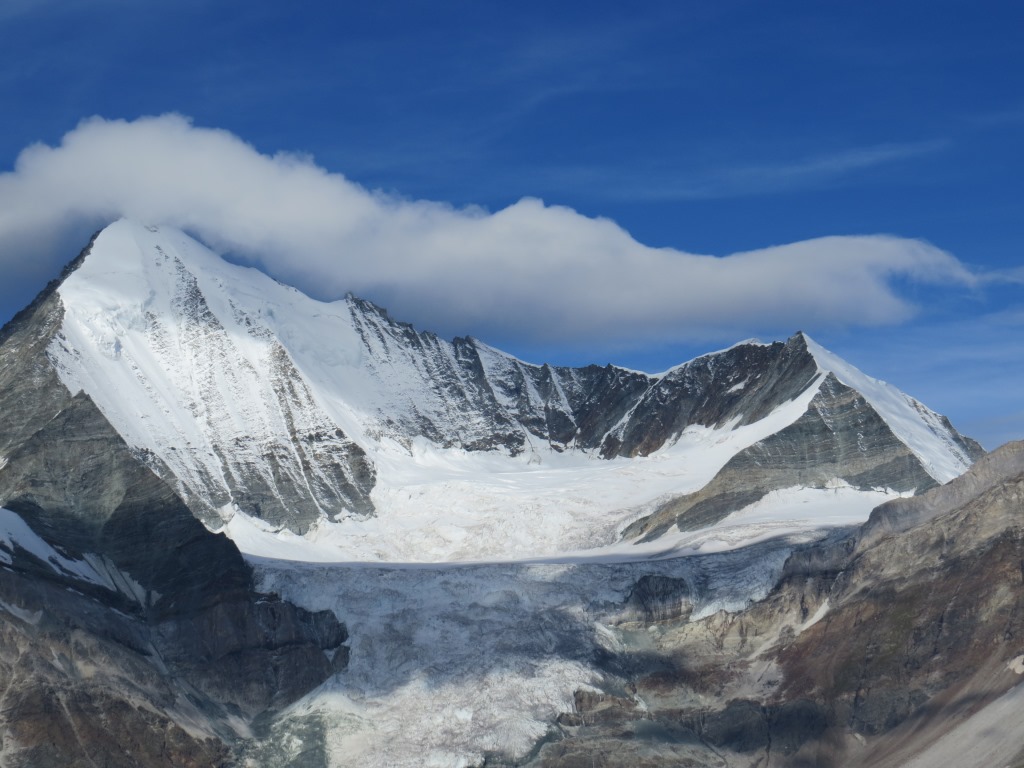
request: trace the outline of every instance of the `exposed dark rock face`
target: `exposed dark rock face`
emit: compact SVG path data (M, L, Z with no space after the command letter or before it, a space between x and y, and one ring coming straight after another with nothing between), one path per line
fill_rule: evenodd
M190 685L161 669L161 660L147 640L149 632L144 623L113 610L111 606L68 592L65 587L7 569L0 573L0 672L4 704L0 717L4 765L44 768L64 766L217 766L230 764L227 740L235 734L218 724L218 707L202 699Z
M309 388L278 341L271 338L264 328L248 323L243 325L251 336L271 345L268 398L283 420L283 432L252 446L253 436L235 435L228 443L213 442L223 475L223 482L208 476L199 488L181 484L192 509L213 527L222 523L215 509L231 501L246 511L275 525L290 525L304 532L325 510L347 509L358 514L370 514L373 509L369 496L375 481L375 470L361 448L346 437L338 427L320 415ZM162 254L173 274L175 291L169 318L151 312L146 315L148 329L158 353L175 326L186 330L180 345L187 353L189 368L198 372L195 388L209 399L191 404L196 417L205 419L209 430L232 435L231 403L217 401L226 391L239 398L249 395L245 381L265 375L234 353L234 339L210 308L196 278L181 260ZM174 476L159 462L153 468L168 480Z
M1024 444L1016 443L1003 447L988 465L901 507L910 519L923 520L902 531L879 537L879 518L894 513L883 506L863 529L847 567L836 578L829 600L839 605L779 655L787 676L786 693L812 692L822 700L831 701L839 719L862 733L879 734L906 720L939 693L960 687L959 696L978 694L976 676L983 670L1003 672L1007 661L1019 654L1024 634ZM988 473L996 464L1008 471L997 481Z
M1024 450L1022 443L1009 443L998 450L980 457L968 472L949 483L932 491L925 496L895 499L876 508L858 534L857 545L861 551L866 551L873 543L886 536L908 530L941 515L945 515L977 498L1002 483L1017 472L1021 464L1021 454Z
M58 296L50 289L0 334L0 507L17 513L54 554L44 560L38 550L0 543L0 672L5 690L0 720L5 764L31 766L100 765L226 765L236 726L290 702L345 665L347 633L331 612L312 613L252 590L252 573L231 541L206 530L172 489L149 469L143 456L135 455L86 395L67 392L43 353L62 316Z
M595 452L604 458L644 456L673 443L687 427L745 426L760 420L819 383L820 370L803 334L767 345L748 343L691 361L659 377L610 367L573 368L529 365L470 339L456 339L452 344L391 319L385 311L365 301L350 299L352 317L373 359L412 359L457 419L417 413L413 419L389 421L389 430L406 437L422 434L438 444L475 450L500 448L515 454L525 450L529 439L539 439L559 450L573 448ZM936 482L916 456L861 394L829 374L823 380L806 413L792 424L736 455L703 490L673 500L624 531L627 538L655 539L675 524L685 530L709 526L776 489L797 486L820 488L839 478L859 489L885 488L921 492ZM960 435L945 422L958 451L969 461L985 454L979 445Z
M562 450L569 446L599 453L603 457L648 455L674 439L687 427L752 424L806 389L817 375L817 366L800 334L785 343L745 344L691 361L662 376L652 376L612 366L573 368L526 364L467 337L449 343L428 332L417 332L408 324L396 322L382 309L360 299L350 299L350 313L366 347L383 360L411 356L458 418L442 422L424 415L408 422L391 421L392 430L407 437L422 435L439 444L475 450L503 448L517 454L525 448L528 434Z
M673 370L662 378L656 380L636 404L621 431L621 437L610 435L602 445L602 455L647 455L678 435L688 426L720 427L730 422L740 426L758 421L786 402L796 397L810 386L817 373L817 364L807 348L801 333L784 343L739 345L723 352L698 358Z
M686 619L692 611L691 589L688 583L682 579L651 574L645 576L638 580L629 593L620 621L650 624L663 621Z
M570 447L597 452L604 458L645 456L673 442L688 427L742 426L756 422L808 390L820 372L803 334L767 345L749 343L696 359L658 377L609 366L576 368L528 365L470 339L456 339L453 345L392 319L385 311L365 301L351 299L351 312L365 339L374 338L387 357L397 348L414 349L453 411L472 416L455 421L455 428L424 416L411 423L394 422L390 425L400 434L424 434L438 444L474 450L500 448L516 453L526 449L527 434L560 450ZM670 501L650 517L640 520L624 532L626 537L655 538L677 523L684 530L710 525L775 489L800 485L819 488L838 478L859 489L885 488L921 492L937 484L916 456L898 437L862 395L828 374L804 415L788 427L741 452L702 491ZM944 421L958 451L969 460L979 459L985 450Z

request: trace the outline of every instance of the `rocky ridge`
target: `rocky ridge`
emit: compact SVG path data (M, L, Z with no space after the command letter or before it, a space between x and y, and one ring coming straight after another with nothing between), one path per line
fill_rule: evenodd
M789 426L737 453L708 484L698 491L671 500L660 507L655 513L632 524L625 532L626 537L639 536L646 540L657 538L673 525L683 530L693 530L713 525L735 510L757 502L775 489L791 487L825 488L831 483L842 481L858 489L886 488L904 492L921 492L937 485L922 463L857 391L841 383L833 373L828 373L821 383L806 412ZM980 449L966 440L959 441L966 462L981 455Z

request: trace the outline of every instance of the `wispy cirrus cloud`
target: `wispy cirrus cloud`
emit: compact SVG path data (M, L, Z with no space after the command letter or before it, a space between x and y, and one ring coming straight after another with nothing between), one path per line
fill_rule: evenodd
M1024 284L1024 267L1014 267L1010 268L983 271L977 274L977 276L980 282L994 284Z
M1014 126L1024 122L1024 105L1010 106L1002 109L973 114L964 119L967 125L978 128L991 128L1007 126Z
M793 186L815 185L839 178L853 172L890 164L942 151L950 146L949 140L937 139L927 141L908 143L892 143L847 149L829 154L813 156L786 163L755 165L723 170L720 174L724 187L731 190L748 189L755 191L777 191Z
M213 246L259 264L271 274L323 299L337 298L349 290L382 301L403 317L439 331L535 341L571 343L723 339L767 328L876 326L908 320L916 309L898 287L906 283L969 286L977 280L955 257L925 242L888 236L829 237L719 257L645 246L611 220L586 217L569 208L527 198L496 212L403 198L369 190L296 154L264 155L228 131L196 127L187 119L174 114L131 121L90 118L66 135L58 146L34 145L21 152L13 172L0 175L0 259L11 268L29 255L35 242L86 222L102 223L122 216L186 228ZM825 169L882 161L897 150L879 151L813 165Z
M707 200L749 197L784 192L840 186L859 174L942 152L953 144L948 139L935 139L918 142L879 144L802 157L784 161L703 167L668 163L657 167L644 166L616 167L583 166L539 169L530 173L554 188L569 188L609 199L654 200Z

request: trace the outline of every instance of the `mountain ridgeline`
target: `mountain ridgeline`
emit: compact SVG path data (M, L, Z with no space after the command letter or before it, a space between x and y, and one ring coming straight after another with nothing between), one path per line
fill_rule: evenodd
M665 448L694 428L729 430L758 422L806 392L816 391L809 412L784 434L752 447L718 484L717 514L731 505L720 499L750 500L755 491L736 485L744 463L755 465L776 483L819 484L838 476L857 486L920 490L961 473L982 451L939 416L890 387L876 403L854 390L861 381L877 384L844 363L845 383L829 367L832 357L800 332L785 342L742 344L689 362L656 376L611 366L574 368L527 364L469 337L449 342L392 319L384 309L354 297L328 304L316 302L252 270L230 265L182 233L120 221L103 231L54 291L63 311L62 322L46 329L46 357L69 392L86 392L131 447L184 498L196 515L214 529L233 508L301 534L320 520L373 515L378 452L396 444L410 450L422 440L440 449L499 452L511 456L572 452L605 459L647 456ZM678 503L633 531L651 535L685 514Z

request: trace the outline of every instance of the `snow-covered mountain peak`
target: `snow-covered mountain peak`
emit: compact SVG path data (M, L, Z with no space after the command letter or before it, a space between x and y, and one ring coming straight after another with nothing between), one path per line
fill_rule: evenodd
M178 229L122 221L107 227L57 290L64 313L60 327L47 353L61 380L72 392L84 391L138 455L173 485L208 526L225 529L250 552L277 553L286 541L299 559L471 560L552 557L617 541L623 526L678 495L696 492L739 455L784 430L796 431L809 411L828 413L852 397L826 384L829 374L863 397L882 418L873 429L890 429L927 467L907 487L949 478L970 459L960 437L937 416L897 391L870 379L799 334L784 342L747 341L688 362L656 376L609 365L574 368L526 363L468 336L447 341L394 319L387 310L353 296L325 304L249 268L230 264ZM807 452L813 463L821 448L800 445L806 436L785 449ZM860 429L827 416L823 430ZM887 484L860 478L858 488Z
M107 230L0 333L0 612L4 613L3 658L18 658L18 679L6 690L4 764L66 764L87 751L96 763L124 762L126 742L142 762L377 765L588 762L613 749L624 763L760 761L782 753L845 755L833 736L850 719L829 714L870 690L856 714L865 738L846 738L852 760L891 753L906 727L886 732L897 704L960 695L978 668L983 693L992 691L992 669L1021 668L1018 646L1004 642L1015 596L999 600L1006 574L1016 574L1020 462L1004 457L931 494L876 507L937 482L905 435L948 434L928 449L971 452L970 444L907 397L886 399L892 392L798 334L784 342L738 344L653 376L608 365L575 369L525 363L469 337L444 342L353 296L327 305L221 260L180 232L121 222ZM881 636L905 651L887 665L870 664ZM841 691L835 685L837 662L859 671ZM873 523L856 533L826 529L862 522L874 506ZM206 534L193 513L234 539ZM693 684L697 679L724 681L717 692ZM940 707L931 732L949 724ZM665 653L681 664L665 675Z
M362 423L353 412L336 406L332 413L295 364L296 355L313 354L313 340L331 339L321 357L337 369L359 369L363 351L357 336L346 323L345 303L323 304L277 283L256 270L229 264L186 235L171 228L144 226L122 220L101 231L86 258L58 289L64 310L62 329L47 350L61 379L72 392L85 390L129 445L148 458L159 473L173 477L179 491L208 523L217 523L216 510L236 505L277 524L371 511L368 496L374 473L361 448L342 429Z

